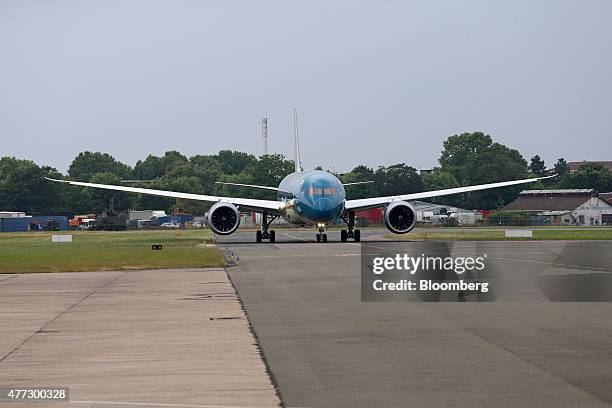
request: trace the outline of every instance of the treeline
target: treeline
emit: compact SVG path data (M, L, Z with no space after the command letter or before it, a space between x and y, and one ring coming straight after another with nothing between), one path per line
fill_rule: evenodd
M205 203L77 187L48 182L44 177L59 178L103 184L119 184L123 180L140 180L136 185L140 187L203 194L271 199L275 198L275 192L215 184L216 181L275 186L294 169L294 163L278 153L259 157L242 152L224 150L214 155L197 155L188 157L176 151L168 151L162 156L150 155L132 167L118 161L107 153L83 151L73 160L66 175L61 174L54 168L11 157L0 158L0 211L24 211L35 214L89 213L99 212L108 207L112 196L116 210L135 209L171 209L179 207L196 214L203 214L209 206ZM588 164L571 174L564 159L559 159L552 169L548 169L538 155L528 161L516 150L493 141L490 136L479 132L451 136L446 140L436 168L429 173L421 175L415 168L403 163L373 169L360 164L349 172L337 175L343 182L374 181L374 183L346 187L348 198L356 198L407 193L539 176L554 172L558 174L558 178L542 183L439 198L434 200L438 203L474 209L496 209L513 200L523 188L594 188L600 191L612 191L612 174L600 165Z

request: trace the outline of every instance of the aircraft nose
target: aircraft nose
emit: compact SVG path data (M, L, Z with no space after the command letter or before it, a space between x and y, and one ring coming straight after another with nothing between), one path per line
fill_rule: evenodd
M316 200L316 209L320 211L328 211L332 209L333 207L331 201L327 198L320 198Z

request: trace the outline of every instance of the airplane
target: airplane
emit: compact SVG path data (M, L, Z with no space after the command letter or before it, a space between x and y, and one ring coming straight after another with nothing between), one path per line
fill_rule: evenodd
M218 183L223 184L277 191L277 201L270 200L204 195L124 186L110 185L46 178L51 181L86 187L208 202L213 204L205 216L207 226L216 234L227 235L234 233L239 228L241 212L262 212L261 228L256 231L256 243L266 241L275 243L275 232L269 225L280 216L290 224L315 226L318 230L316 237L317 242L327 242L326 228L339 219L346 224L346 228L341 230L340 238L343 243L351 239L358 243L361 239L360 229L355 229L355 213L361 210L382 207L384 224L392 233L405 234L415 227L417 219L416 212L410 201L530 183L555 176L549 176L415 193L359 199L347 199L345 186L372 182L343 183L333 174L323 170L303 171L301 166L297 128L295 123L294 136L295 172L286 176L277 187L234 183Z

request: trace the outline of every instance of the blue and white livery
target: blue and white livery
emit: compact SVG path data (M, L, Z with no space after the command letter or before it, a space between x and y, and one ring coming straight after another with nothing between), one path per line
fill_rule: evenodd
M328 225L340 219L346 224L346 229L341 229L341 241L345 242L349 239L360 242L360 231L354 228L355 212L360 210L379 207L384 208L384 222L387 228L394 233L403 234L413 229L416 223L416 213L409 201L529 183L554 176L518 180L425 192L351 200L346 198L345 185L334 175L323 170L302 171L299 154L299 143L296 124L295 129L295 171L284 178L278 187L263 186L234 183L220 183L277 191L277 201L244 198L215 196L130 187L51 179L48 180L80 186L175 198L203 201L213 203L206 216L208 227L214 232L221 235L229 235L238 229L240 222L240 212L262 212L262 227L256 233L256 242L264 241L275 242L275 231L269 229L270 224L276 217L281 217L291 224L315 226L318 230L316 237L318 242L327 242L327 236L325 232Z

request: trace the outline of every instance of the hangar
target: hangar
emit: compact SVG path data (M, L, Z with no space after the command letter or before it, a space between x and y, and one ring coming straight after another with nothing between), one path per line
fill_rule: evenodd
M553 225L612 225L612 205L600 197L598 192L592 189L561 189L557 190L523 190L517 199L505 206L502 210L525 212L532 216L548 218Z

